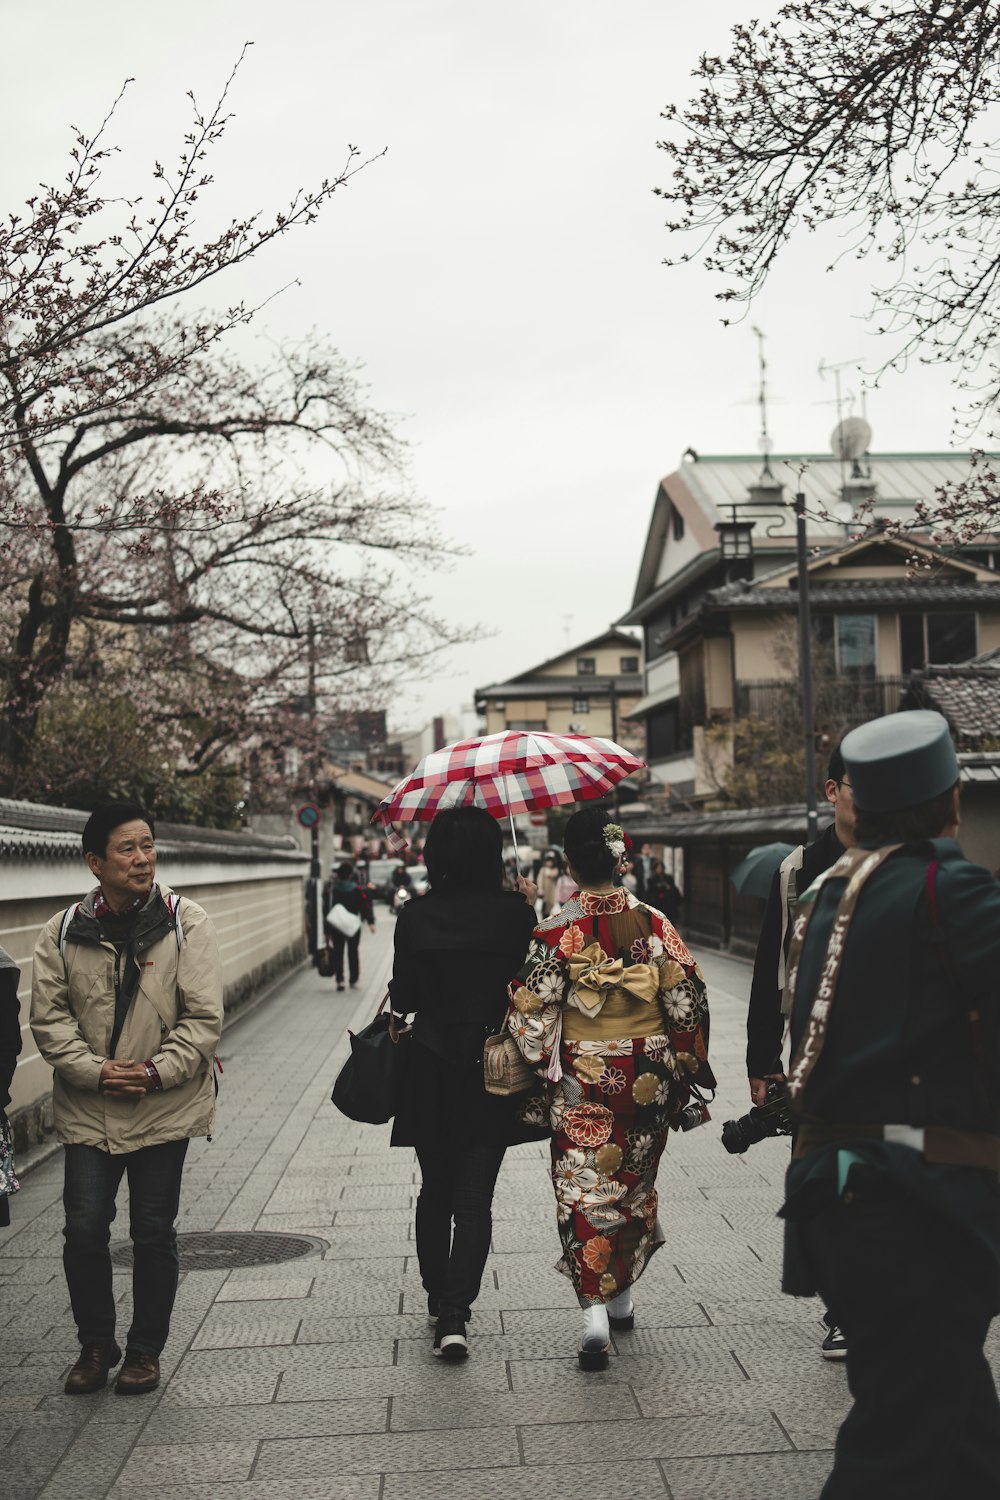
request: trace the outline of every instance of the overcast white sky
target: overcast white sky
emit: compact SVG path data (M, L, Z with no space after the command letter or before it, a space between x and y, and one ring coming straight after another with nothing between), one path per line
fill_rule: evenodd
M650 190L668 179L669 159L656 147L663 104L687 97L698 52L723 50L733 21L772 12L774 0L658 0L331 0L173 0L169 6L138 7L133 0L41 0L18 6L6 0L0 209L15 209L38 181L62 173L70 122L92 130L127 75L136 77L112 135L125 148L129 182L145 184L153 156L172 158L188 119L187 88L209 105L247 38L255 43L233 89L234 124L214 165L219 186L212 213L281 206L295 188L337 171L349 140L366 152L389 151L332 202L317 225L276 245L246 274L248 296L300 280L268 309L262 329L274 337L297 337L315 325L366 367L374 404L393 413L413 448L412 479L444 530L472 553L431 581L440 614L496 633L453 652L431 681L413 685L389 709L399 729L470 700L473 687L501 679L601 630L629 606L656 485L690 444L702 453L755 452L757 438L755 321L767 333L773 433L778 450L825 451L835 419L832 380L818 377L820 360L879 362L879 347L862 320L875 267L849 261L831 277L823 272L830 253L809 239L789 255L744 326L722 329L715 281L699 269L667 270L663 207ZM945 374L917 367L887 379L867 403L876 451L929 450L951 447L951 395Z

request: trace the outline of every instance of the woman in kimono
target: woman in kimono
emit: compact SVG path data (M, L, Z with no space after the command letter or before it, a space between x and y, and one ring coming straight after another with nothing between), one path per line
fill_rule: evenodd
M535 928L527 959L510 989L508 1027L525 1059L548 1078L553 1179L562 1256L556 1267L572 1279L584 1315L578 1362L586 1370L606 1368L610 1331L635 1325L631 1288L664 1238L657 1219L656 1173L668 1132L692 1098L691 1085L716 1086L707 1058L709 1018L704 982L695 962L668 919L615 882L625 853L625 835L599 807L575 813L565 829L565 859L580 889L567 905Z

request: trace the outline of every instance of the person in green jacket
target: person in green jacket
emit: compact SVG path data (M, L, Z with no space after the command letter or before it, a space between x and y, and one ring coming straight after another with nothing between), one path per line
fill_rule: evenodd
M960 822L959 766L945 719L923 709L880 718L846 735L841 749L853 786L858 841L799 900L789 957L793 1002L789 1093L800 1122L787 1179L784 1291L821 1296L840 1316L848 1339L847 1374L854 1403L838 1434L833 1468L821 1500L925 1500L950 1492L971 1500L1000 1496L1000 1401L982 1348L1000 1296L1000 887L990 872L965 860L955 838Z

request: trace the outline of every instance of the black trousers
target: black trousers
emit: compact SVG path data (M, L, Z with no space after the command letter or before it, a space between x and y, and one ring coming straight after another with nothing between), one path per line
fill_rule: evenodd
M885 1179L871 1174L866 1182L855 1167L849 1182L850 1194L803 1226L805 1245L823 1297L837 1312L848 1340L847 1377L854 1404L837 1437L834 1467L820 1500L938 1500L947 1493L969 1500L995 1500L1000 1493L1000 1404L983 1348L993 1313L995 1271L961 1227L892 1189Z
M352 937L348 938L343 934L335 930L329 932L334 954L335 977L338 983L343 983L344 973L344 953L346 945L348 959L350 983L356 985L360 974L359 948L361 937L361 929Z
M123 1174L127 1173L130 1199L130 1233L133 1244L133 1315L126 1346L159 1356L166 1341L179 1278L175 1227L183 1166L189 1141L183 1139L115 1155L91 1145L66 1145L64 1193L65 1222L64 1269L80 1343L109 1342L115 1337L116 1317L109 1246L110 1227L116 1215L116 1198Z
M467 1321L478 1295L492 1235L491 1206L496 1180L505 1152L505 1146L473 1145L463 1148L459 1139L446 1150L416 1146L423 1181L416 1207L416 1245L423 1287L442 1314L454 1314Z

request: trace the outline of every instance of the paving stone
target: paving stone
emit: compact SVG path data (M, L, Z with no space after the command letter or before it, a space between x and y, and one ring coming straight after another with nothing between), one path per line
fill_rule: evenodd
M441 1429L430 1433L388 1433L370 1436L268 1441L262 1444L254 1478L269 1479L284 1478L289 1485L297 1483L298 1476L327 1472L338 1474L400 1473L412 1470L445 1470L494 1468L521 1464L517 1436L513 1429L494 1427L487 1431Z
M140 1451L148 1445L237 1443L279 1438L311 1437L338 1434L386 1431L389 1402L385 1399L371 1398L350 1400L293 1402L265 1405L231 1405L212 1411L158 1409L150 1418L139 1440Z
M217 1292L215 1300L220 1303L251 1301L264 1301L274 1299L300 1299L309 1297L315 1279L310 1276L287 1276L263 1280L248 1279L238 1282L229 1281Z
M753 1496L766 1496L768 1500L815 1500L832 1467L833 1453L755 1454L727 1457L715 1457L696 1460L671 1458L665 1459L662 1466L673 1500L746 1500Z
M567 1422L578 1418L580 1413L579 1396L573 1389L546 1393L534 1392L529 1403L519 1393L458 1391L449 1392L447 1400L443 1400L440 1393L428 1393L422 1398L395 1397L392 1402L391 1431L413 1431L438 1428L481 1427L487 1429L494 1423L510 1427ZM638 1415L638 1409L629 1386L607 1387L601 1397L600 1410L601 1420L632 1419Z
M250 1470L257 1453L257 1442L250 1441L189 1444L174 1443L167 1446L145 1446L135 1449L121 1470L111 1494L118 1495L155 1489L159 1495L161 1486L211 1481L228 1486L231 1481L249 1478Z
M710 1416L696 1415L667 1424L657 1419L635 1419L631 1421L571 1423L543 1428L526 1427L520 1432L525 1463L573 1462L584 1449L597 1450L605 1461L629 1458L638 1452L650 1457L779 1451L791 1447L772 1415L715 1414Z
M231 1348L293 1343L301 1320L301 1314L297 1309L289 1313L265 1317L242 1312L231 1303L210 1312L193 1343L193 1348Z
M322 1309L303 1312L300 1331L295 1341L299 1344L356 1341L386 1337L406 1342L417 1340L429 1342L430 1336L425 1309L420 1315L400 1316L376 1316L361 1318L346 1316L337 1316ZM474 1319L475 1334L501 1334L500 1313L476 1312Z
M659 1496L667 1494L661 1471L655 1463L607 1464L599 1460L588 1465L574 1464L550 1467L471 1469L387 1475L382 1500L475 1500L488 1496L492 1500L545 1500L549 1497L565 1497L570 1500L586 1495L600 1496L602 1500L634 1500L638 1496Z
M158 1486L155 1500L379 1500L382 1481L380 1475L314 1475L297 1477L293 1496L289 1494L288 1484L280 1477L275 1480L262 1480L255 1475L251 1481L225 1482L223 1489L213 1482ZM116 1484L108 1493L109 1500L135 1500L136 1491L120 1487Z

